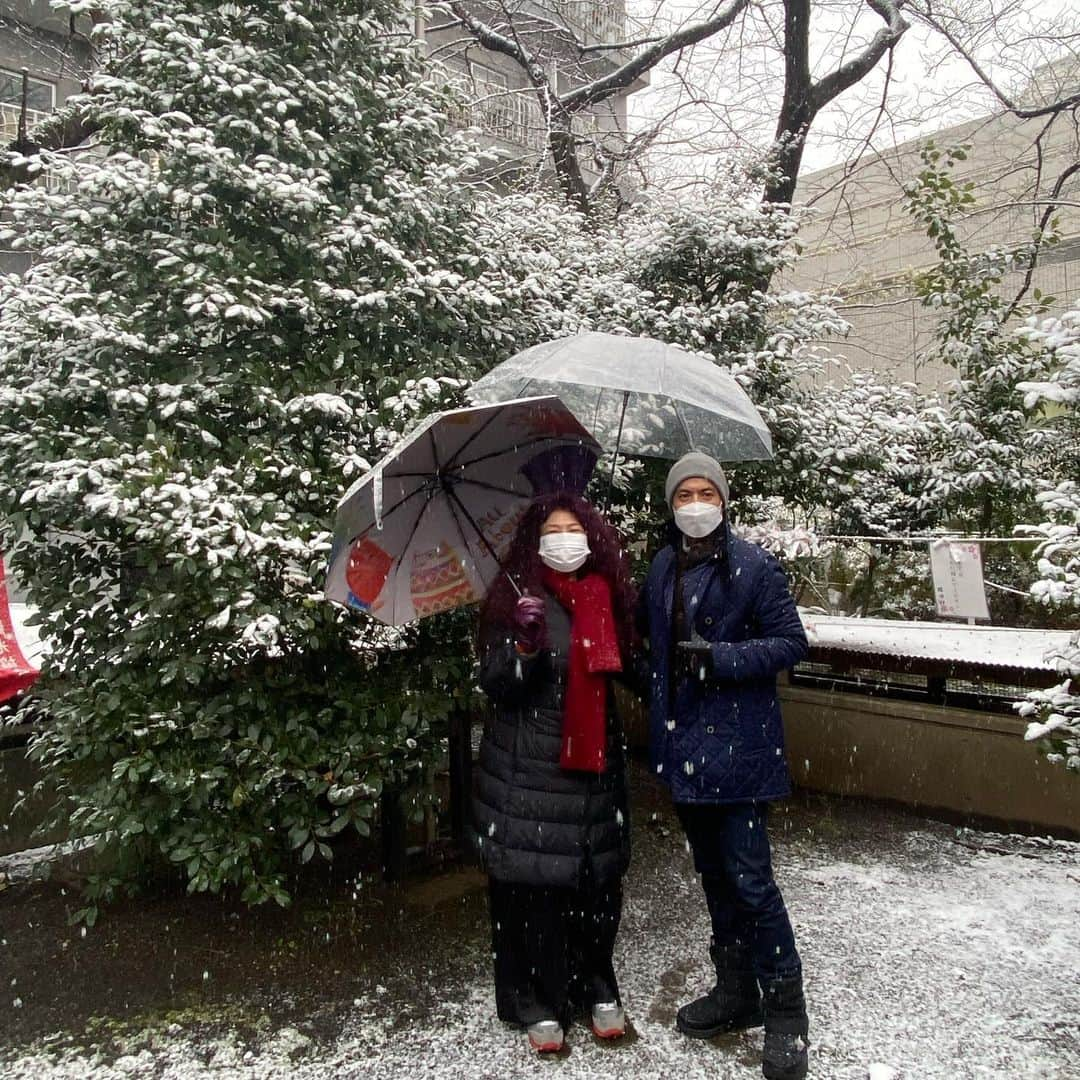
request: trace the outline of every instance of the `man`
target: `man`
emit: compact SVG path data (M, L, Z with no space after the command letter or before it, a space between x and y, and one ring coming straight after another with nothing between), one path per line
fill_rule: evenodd
M639 621L650 650L650 751L653 768L669 787L701 877L712 923L711 955L718 979L712 991L679 1009L677 1027L689 1037L702 1038L765 1024L763 1074L771 1080L794 1080L806 1076L808 1033L800 960L786 909L773 877L766 827L768 801L790 794L775 676L806 655L807 640L780 564L762 549L732 536L727 524L728 483L718 462L697 451L681 458L668 473L664 495L675 519L670 543L655 556L640 598Z

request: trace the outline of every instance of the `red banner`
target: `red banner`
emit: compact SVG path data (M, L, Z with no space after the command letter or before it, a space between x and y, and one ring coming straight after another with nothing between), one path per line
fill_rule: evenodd
M27 662L16 636L12 621L4 575L3 561L0 557L0 702L7 701L27 688L35 681L38 675L37 669Z

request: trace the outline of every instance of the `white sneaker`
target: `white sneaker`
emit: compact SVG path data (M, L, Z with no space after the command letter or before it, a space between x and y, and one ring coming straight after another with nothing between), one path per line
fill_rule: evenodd
M528 1041L532 1049L539 1053L548 1053L557 1052L562 1049L564 1042L564 1033L557 1020L542 1020L527 1026Z
M592 1008L591 1016L593 1033L598 1037L604 1039L614 1039L623 1036L626 1030L625 1012L617 1002L596 1003Z

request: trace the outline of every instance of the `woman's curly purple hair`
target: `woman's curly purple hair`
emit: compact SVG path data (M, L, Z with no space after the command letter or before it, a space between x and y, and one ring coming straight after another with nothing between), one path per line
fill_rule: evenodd
M510 626L518 595L509 579L513 580L523 595L542 596L544 566L539 557L540 528L554 510L565 510L575 515L584 527L591 553L582 568L582 572L597 572L606 579L611 589L613 610L622 650L626 652L636 645L635 621L636 590L630 577L629 566L619 535L598 510L580 496L567 491L537 497L531 504L521 519L500 573L488 591L480 611L481 630Z

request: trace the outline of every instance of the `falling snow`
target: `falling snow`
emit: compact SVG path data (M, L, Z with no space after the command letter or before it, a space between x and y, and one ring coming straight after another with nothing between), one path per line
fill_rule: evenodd
M777 809L770 822L777 876L792 915L805 968L811 1027L811 1076L818 1080L1068 1080L1080 1073L1080 979L1076 973L1075 930L1080 914L1080 844L966 831L892 811L836 801L823 813L809 804ZM639 772L634 862L627 880L623 923L614 959L634 1037L622 1045L600 1043L578 1025L570 1030L567 1057L542 1062L526 1049L522 1035L496 1019L490 968L490 942L482 891L467 898L471 916L464 920L450 908L415 923L424 944L392 958L393 977L343 972L316 988L319 1005L311 1017L295 1013L279 1023L240 1029L231 1020L209 1028L180 1014L168 1025L89 1028L73 1040L58 1033L27 1045L9 1037L0 1051L0 1072L10 1080L113 1080L134 1075L179 1080L226 1077L273 1078L491 1078L559 1074L560 1080L621 1076L641 1080L736 1080L760 1076L761 1030L700 1042L684 1039L674 1028L674 1010L710 984L706 908L680 828L652 782ZM221 1015L261 1014L281 993L269 985L224 1002ZM19 993L24 1002L41 991L20 978ZM206 995L219 994L211 967ZM431 958L441 950L451 958L440 967Z

